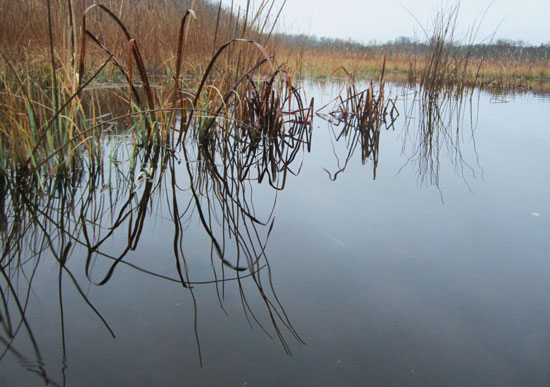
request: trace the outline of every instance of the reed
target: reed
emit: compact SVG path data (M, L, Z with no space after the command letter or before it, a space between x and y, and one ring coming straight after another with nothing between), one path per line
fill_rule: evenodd
M1 167L4 172L8 169L21 167L31 172L46 170L47 176L74 167L77 160L85 154L93 159L100 155L99 141L101 137L101 125L95 125L93 119L91 120L77 93L74 92L74 86L61 77L55 77L55 86L40 87L27 73L18 71L4 55L4 64L8 69L0 78L2 90L0 94L1 111L0 136L2 144L0 148L1 156ZM101 66L99 71L105 66Z
M137 146L148 146L154 142L181 144L190 126L201 120L209 123L211 115L234 119L237 88L267 62L273 68L272 59L265 48L269 43L272 27L279 15L272 1L262 1L254 11L250 3L245 10L212 6L202 1L195 10L184 8L186 1L168 0L153 4L146 0L138 0L130 5L122 1L109 1L84 8L85 1L49 2L23 0L0 17L5 19L0 37L3 41L0 103L3 108L0 126L0 158L2 171L22 167L31 172L46 171L46 176L65 172L78 165L83 157L92 157L100 161L102 132L122 120L126 122ZM112 94L127 104L126 112L115 118L112 112L102 110L97 86L104 78L124 87L112 89ZM18 22L25 19L27 28L17 29ZM208 40L213 41L211 46L203 44ZM49 18L42 17L46 10Z
M385 93L385 59L384 61L377 88L371 80L365 89L360 89L354 75L343 68L341 69L347 78L337 97L332 101L318 110L317 115L327 120L331 126L336 142L342 140L346 142L347 153L342 166L336 151L334 153L337 159L339 169L333 173L325 169L331 180L336 180L337 176L346 169L357 148L361 149L361 160L363 165L370 159L373 165L373 178L376 179L376 171L378 163L378 155L380 135L382 126L388 129L392 128L399 114L394 101L390 98L386 100ZM333 128L343 126L338 135Z
M470 62L472 55L471 47L474 42L468 41L457 42L455 33L460 6L460 1L446 9L438 9L434 17L431 31L427 31L428 40L428 50L422 68L418 72L420 77L418 81L422 89L429 94L434 94L444 89L450 89L460 94L467 85L466 82L468 74L471 73ZM474 33L470 32L470 39L475 38ZM409 75L409 79L414 79L414 75Z

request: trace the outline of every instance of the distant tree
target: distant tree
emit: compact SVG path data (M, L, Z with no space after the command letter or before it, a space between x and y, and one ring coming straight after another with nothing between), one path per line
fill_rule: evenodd
M405 36L401 36L395 39L395 44L397 45L401 45L406 46L412 44L413 42L411 38Z

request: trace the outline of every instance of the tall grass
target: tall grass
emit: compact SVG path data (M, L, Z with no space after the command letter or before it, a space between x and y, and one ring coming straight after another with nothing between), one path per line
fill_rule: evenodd
M280 10L272 0L263 0L254 6L250 1L244 9L227 2L215 4L206 1L176 0L106 0L97 2L108 9L126 26L129 33L137 42L148 69L162 74L172 71L177 52L177 44L181 19L188 9L193 9L197 19L190 20L184 32L185 51L184 72L194 75L201 74L212 55L220 45L232 39L243 38L256 41L271 51L270 41L273 28L278 19ZM85 0L51 0L51 25L47 19L48 2L41 0L0 0L0 46L6 55L18 62L29 61L50 63L50 28L57 64L74 62L78 53L78 43L83 21L81 17L87 8L96 2ZM87 29L93 32L99 40L106 43L116 57L125 58L128 52L127 38L115 20L107 18L100 12L90 12L86 20ZM227 53L226 62L243 70L254 61L248 48L234 48ZM103 51L95 46L90 52L93 64L100 64L104 58Z
M447 8L439 8L434 16L430 30L424 30L428 39L428 51L424 60L423 67L418 71L411 66L411 70L419 74L418 82L423 90L429 94L435 94L442 90L451 90L460 95L466 86L472 72L478 72L483 63L479 63L476 69L471 68L472 49L476 34L476 26L472 27L467 37L459 41L456 35L457 22L460 8L460 0ZM415 79L414 75L409 75L409 79ZM477 78L479 74L475 74L473 78Z
M263 1L253 10L250 1L244 11L238 8L215 7L206 2L198 2L192 11L185 7L186 1L169 0L153 2L147 0L125 1L106 1L102 4L88 4L83 0L47 1L25 0L13 5L0 0L7 12L0 16L2 27L2 69L0 102L2 106L0 128L0 158L2 170L23 167L32 172L45 171L47 176L74 168L84 156L100 160L102 130L125 118L138 146L147 146L153 142L168 142L171 138L177 146L186 138L188 129L202 120L210 121L210 116L224 116L228 119L240 119L231 115L241 110L231 107L239 102L237 89L249 81L252 74L267 63L274 67L267 50L273 26L279 15L273 1ZM124 85L112 93L128 106L122 117L103 119L97 91L89 90L91 85L100 83L104 78Z
M0 77L1 92L0 97L1 108L0 137L2 144L0 148L1 168L4 173L6 169L18 167L34 172L45 169L48 176L61 169L74 167L77 160L85 154L92 159L99 155L100 126L94 124L94 120L89 118L78 94L74 93L74 85L62 77L55 77L55 88L48 85L42 86L23 71L18 71L5 56L2 58L7 69Z

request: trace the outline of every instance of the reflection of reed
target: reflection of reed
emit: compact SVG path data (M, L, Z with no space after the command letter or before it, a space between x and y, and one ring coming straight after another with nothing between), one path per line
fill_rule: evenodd
M376 171L378 164L378 155L380 136L380 130L383 124L388 129L392 128L399 114L392 99L385 100L383 73L377 93L371 83L367 89L359 91L353 77L348 73L348 80L336 98L317 112L320 117L324 118L329 122L335 142L344 139L347 152L342 166L337 153L333 148L338 164L338 169L334 174L325 169L333 182L345 169L359 146L361 152L361 158L363 165L370 159L373 164L373 178L376 179ZM343 124L343 128L337 133L334 128ZM330 110L328 114L322 113L325 108L329 108L330 104Z
M63 317L62 280L65 270L86 302L97 312L84 293L75 278L65 266L73 243L69 237L70 225L66 221L74 204L74 194L81 179L81 173L77 172L64 180L52 180L50 185L45 187L45 194L38 189L38 179L33 175L19 174L15 172L8 178L4 197L6 201L2 208L7 220L6 227L2 229L1 284L2 307L1 312L4 333L0 339L6 347L0 358L2 359L9 353L13 354L26 369L37 374L47 383L57 384L51 380L46 371L37 340L30 322L25 318L32 291L32 283L36 273L41 256L44 251L50 251L59 264L58 281L63 353L65 358L64 321ZM26 333L33 350L33 361L14 347L14 340L22 330ZM60 227L60 231L56 231L55 227Z
M128 158L128 162L122 165L115 163L92 165L86 177L81 169L68 176L45 180L14 171L0 181L1 284L0 289L0 323L3 329L0 341L6 346L1 358L10 353L17 357L25 368L38 374L47 383L57 384L49 376L40 350L39 329L25 318L30 295L33 291L33 279L41 260L50 255L56 261L62 349L65 356L64 282L69 282L114 337L115 333L83 290L90 283L100 286L112 280L117 267L123 265L167 281L180 283L191 295L194 303L195 333L201 361L195 293L197 287L204 284L215 284L222 309L226 284L234 283L238 286L245 314L250 323L254 322L271 337L269 330L274 330L285 351L290 352L285 331L302 343L275 292L265 247L274 224L273 213L276 197L264 220L257 211L252 196L253 185L266 182L276 191L284 188L288 173L296 173L299 168L295 160L311 143L311 106L305 109L296 91L288 87L289 94L278 94L284 89L271 90L271 95L284 96L280 101L277 116L271 117L270 126L278 130L266 132L251 126L259 117L247 122L232 120L232 135L227 128L208 139L189 138L180 153L185 163L179 164L179 152L167 146L151 146L123 154L124 146L119 147L110 158L115 159ZM132 262L130 252L137 249L154 202L162 200L161 192L169 192L168 208L172 220L175 275L171 277L140 267ZM191 215L200 217L200 224L211 242L212 281L194 282L190 279L183 236ZM244 280L254 283L273 328L263 326L245 291ZM32 360L14 347L14 339L24 332L33 349ZM80 256L85 255L84 270L87 280L79 279L81 275L68 267ZM250 90L250 101L245 101L245 108L251 108L255 90ZM25 290L15 278L25 278ZM282 110L283 106L296 106L291 110ZM113 238L121 244L113 248ZM65 364L61 372L65 379ZM290 103L291 94L296 99Z
M441 154L444 152L459 174L465 179L465 169L469 170L475 177L475 169L465 160L461 147L464 134L464 127L470 126L474 152L476 152L474 138L475 122L474 111L476 110L472 91L466 91L459 95L443 92L435 92L425 89L421 89L408 96L404 96L403 101L411 105L405 108L407 112L403 150L405 150L408 142L413 151L406 162L416 164L417 171L420 184L428 183L439 188L440 180ZM413 121L412 117L418 117L417 128L410 128Z
M259 84L250 80L242 102L244 121L221 121L215 129L217 134L212 135L213 125L208 128L210 135L206 138L199 135L197 140L196 169L192 168L188 146L183 151L191 188L200 220L212 240L211 260L216 256L222 260L222 290L218 289L218 295L223 298L225 278L224 266L236 270L241 298L248 322L254 321L265 333L269 334L256 317L248 302L241 283L241 272L245 271L251 276L266 307L276 333L285 350L290 353L290 349L281 330L283 326L301 343L300 338L292 326L274 290L271 272L265 249L274 221L272 214L276 198L267 219L260 219L256 211L253 198L253 185L266 181L276 191L284 189L288 173L297 173L300 167L294 168L295 160L299 154L311 148L311 117L313 109L313 102L305 108L300 94L286 81L276 85L276 75ZM267 285L261 269L264 264L266 269ZM227 261L233 256L232 262Z

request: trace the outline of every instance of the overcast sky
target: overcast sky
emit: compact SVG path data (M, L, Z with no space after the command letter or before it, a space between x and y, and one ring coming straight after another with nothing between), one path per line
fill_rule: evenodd
M456 1L436 0L294 0L287 0L282 14L284 19L281 25L284 32L301 33L345 39L350 38L357 41L367 43L373 40L384 42L403 36L423 38L423 33L418 21L424 27L429 26L438 7L455 4ZM496 31L496 39L522 40L535 45L550 42L550 0L461 0L458 24L459 38L488 10L479 32L477 42L481 41ZM246 0L234 0L237 5L246 6ZM223 0L224 5L230 4L230 0ZM277 4L282 4L284 0L276 0ZM261 0L253 0L257 5Z

